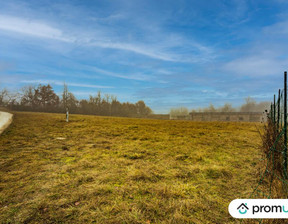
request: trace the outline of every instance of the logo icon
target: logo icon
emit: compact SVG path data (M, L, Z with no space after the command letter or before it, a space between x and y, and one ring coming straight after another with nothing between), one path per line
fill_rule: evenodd
M248 212L246 211L250 209L247 207L247 203L244 204L243 202L237 209L238 210L240 214L245 214Z

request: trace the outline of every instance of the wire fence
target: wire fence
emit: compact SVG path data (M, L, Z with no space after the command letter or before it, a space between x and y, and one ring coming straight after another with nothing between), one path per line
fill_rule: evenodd
M273 198L288 198L288 186L287 163L287 72L284 72L284 89L279 89L278 93L274 95L274 99L271 103L270 111L266 111L267 115L267 121L264 127L264 133L261 135L263 144L264 155L261 160L262 162L259 168L260 177L257 185L254 189L249 198L264 198L268 199ZM259 224L264 222L266 223L283 223L282 220L257 220Z

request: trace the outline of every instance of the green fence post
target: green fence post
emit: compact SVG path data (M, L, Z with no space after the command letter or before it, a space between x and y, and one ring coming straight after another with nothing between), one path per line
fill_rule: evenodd
M274 98L273 111L273 120L275 126L276 123L276 97L274 93Z
M270 112L270 119L272 123L273 120L273 108L272 103L271 101Z
M278 95L278 101L277 101L278 103L277 108L278 106L277 111L277 129L279 129L280 117L280 90L279 88Z
M287 71L285 71L284 74L284 154L283 152L284 160L284 177L287 178Z

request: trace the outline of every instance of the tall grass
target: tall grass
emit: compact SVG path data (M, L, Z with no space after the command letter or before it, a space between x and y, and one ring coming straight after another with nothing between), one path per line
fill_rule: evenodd
M287 181L284 174L284 163L283 165L284 159L283 155L284 149L284 129L280 128L277 123L268 118L267 122L264 126L264 131L262 137L262 148L265 155L265 168L264 175L266 175L267 180L266 180L269 190L268 195L272 198L287 198L288 194L287 189Z
M283 163L284 159L283 155L284 147L284 129L277 122L273 122L269 116L267 121L264 125L263 132L259 131L262 141L262 145L261 147L263 155L262 156L262 163L259 164L259 181L254 190L250 198L262 198L273 199L284 198L284 199L288 197L288 183L285 177L284 172L284 165ZM280 219L265 219L263 220L247 220L243 223L257 223L278 224L287 223Z

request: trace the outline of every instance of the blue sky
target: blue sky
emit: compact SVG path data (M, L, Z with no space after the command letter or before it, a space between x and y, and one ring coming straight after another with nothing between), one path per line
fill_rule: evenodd
M61 93L64 81L79 100L96 94L98 90L116 95L120 101L135 102L142 99L157 113L166 113L173 107L185 106L190 109L207 106L211 103L219 107L227 101L237 106L243 103L245 97L250 96L259 101L272 100L273 95L283 84L283 72L288 66L288 0L177 0L101 0L49 0L8 0L0 0L0 87L6 87L13 91L26 85L51 84L56 92Z

